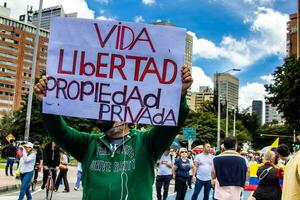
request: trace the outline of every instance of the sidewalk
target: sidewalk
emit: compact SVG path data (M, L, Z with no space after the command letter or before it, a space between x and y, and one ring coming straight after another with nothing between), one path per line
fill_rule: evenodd
M6 192L19 189L21 183L20 179L16 179L15 176L6 176L5 171L5 169L0 169L0 194ZM42 173L39 173L38 180L38 181L42 180ZM2 162L1 165L3 165ZM15 170L15 165L14 168ZM14 171L13 173L15 173Z
M18 189L20 186L20 179L16 179L15 176L6 176L5 173L5 169L0 169L0 193L1 193L9 191Z

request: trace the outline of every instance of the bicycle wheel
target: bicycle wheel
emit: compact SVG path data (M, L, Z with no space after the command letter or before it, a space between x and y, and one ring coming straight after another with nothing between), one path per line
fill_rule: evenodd
M50 200L52 199L53 191L54 191L53 180L50 176L47 181L46 188L46 200Z

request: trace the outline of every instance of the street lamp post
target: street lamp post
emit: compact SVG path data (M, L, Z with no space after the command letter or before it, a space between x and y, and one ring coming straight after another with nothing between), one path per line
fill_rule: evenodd
M235 128L236 124L236 109L234 106L233 110L234 114L233 125L233 134L234 138L236 134L235 132L236 132Z
M226 131L225 134L227 138L228 136L228 81L226 81Z
M228 72L233 71L240 71L240 69L233 68L224 72L220 73L217 72L216 75L217 80L216 81L218 85L218 112L217 129L217 149L220 150L220 134L221 126L220 128L221 114L221 109L220 100L221 102L220 95L220 75L221 75Z
M34 52L32 64L31 77L30 87L28 99L27 108L25 127L24 140L27 141L28 141L29 137L30 124L31 114L32 104L33 92L33 88L35 81L36 64L38 53L39 31L40 32L41 13L42 9L43 0L40 0L39 4L38 19L38 23L36 28L36 32L34 42Z

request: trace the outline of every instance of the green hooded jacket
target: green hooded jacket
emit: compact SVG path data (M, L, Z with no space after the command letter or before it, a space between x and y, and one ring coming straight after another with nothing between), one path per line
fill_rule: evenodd
M114 151L109 142L103 133L99 134L92 134L84 132L80 132L68 126L61 116L46 114L42 114L44 125L49 135L57 145L61 147L82 163L83 175L82 179L83 187L83 200L152 200L152 189L154 181L154 171L155 163L162 154L171 144L187 116L189 110L184 97L182 99L179 113L178 126L154 126L148 131L131 130L128 136L124 138L124 143L118 146Z

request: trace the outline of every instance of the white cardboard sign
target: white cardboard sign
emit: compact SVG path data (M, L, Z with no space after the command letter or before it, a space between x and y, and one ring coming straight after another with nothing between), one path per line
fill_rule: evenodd
M103 120L122 121L147 124L176 126L177 124L181 93L181 70L184 60L185 36L185 29L174 27L125 22L92 20L73 18L54 17L51 22L50 36L46 72L48 79L47 91L43 103L43 112L52 114L87 118Z

